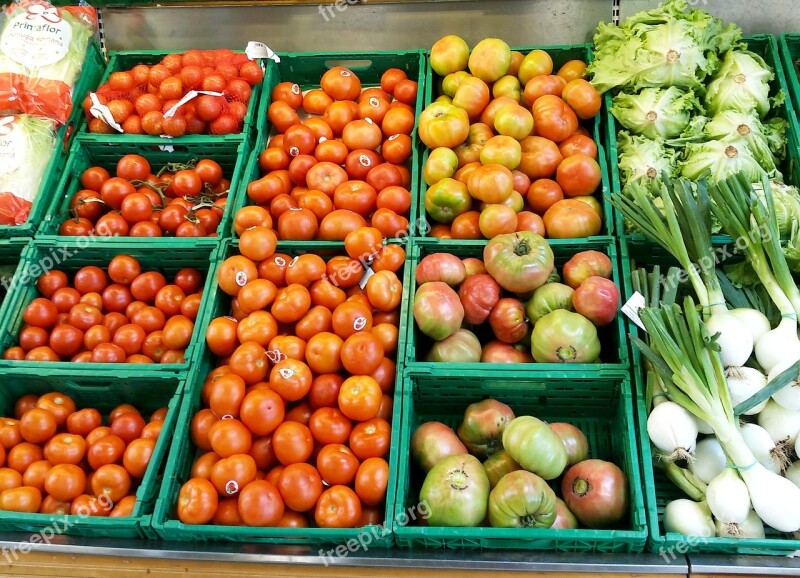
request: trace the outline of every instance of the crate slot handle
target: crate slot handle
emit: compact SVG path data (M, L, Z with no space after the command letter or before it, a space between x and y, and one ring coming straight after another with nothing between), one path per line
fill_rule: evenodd
M354 71L368 71L373 65L373 61L368 59L356 59L352 60L333 60L325 61L325 66L330 69L339 66L347 68Z

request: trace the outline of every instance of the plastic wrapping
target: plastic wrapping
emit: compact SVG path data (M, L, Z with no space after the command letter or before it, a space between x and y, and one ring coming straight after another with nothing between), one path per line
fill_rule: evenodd
M25 223L31 210L32 203L39 191L51 157L56 146L56 135L53 121L26 115L0 117L0 225L19 225Z
M77 80L86 57L88 45L97 27L96 13L94 9L85 5L59 8L41 0L23 0L7 5L0 33L0 113L24 113L49 118L61 123L67 122L72 106L72 89Z

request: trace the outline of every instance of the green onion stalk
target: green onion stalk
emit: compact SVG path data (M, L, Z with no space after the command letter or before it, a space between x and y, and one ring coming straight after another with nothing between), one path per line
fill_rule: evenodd
M728 310L724 294L716 273L716 259L711 243L710 225L711 217L711 203L704 183L695 183L682 179L673 181L664 174L661 198L664 204L664 214L660 212L651 199L640 186L631 187L632 198L619 194L611 195L611 203L652 240L659 244L674 257L685 271L699 302L709 333L714 334L719 333L718 341L724 365L736 367L744 365L752 354L754 342L746 324Z
M781 320L778 326L757 339L755 346L756 359L766 373L784 369L800 359L800 340L797 335L797 315L800 310L800 293L794 281L781 248L779 231L773 217L775 206L769 180L765 176L762 182L764 203L754 189L750 181L743 175L738 174L710 187L709 194L713 201L712 210L726 232L736 240L736 245L746 256L749 263L780 313Z

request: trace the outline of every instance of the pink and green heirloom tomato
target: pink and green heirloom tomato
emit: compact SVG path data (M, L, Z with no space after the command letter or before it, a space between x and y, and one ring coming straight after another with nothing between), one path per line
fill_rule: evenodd
M520 465L515 462L505 450L501 450L491 456L483 462L483 466L489 479L491 488L494 488L503 477L511 472L522 469Z
M475 363L480 362L482 350L481 343L474 333L466 329L462 328L457 330L454 334L440 341L436 341L432 346L426 358L427 361L439 362L462 363Z
M568 458L567 465L571 466L588 458L589 452L588 440L581 430L571 424L559 422L549 424L551 428L561 439L567 452Z
M515 233L500 235L495 237L487 243L483 256L487 271L498 283L503 288L514 293L525 293L533 291L546 282L554 267L554 258L552 250L544 238L534 233L524 231Z
M572 302L574 291L571 287L557 282L550 282L536 289L531 298L526 304L526 311L529 321L535 325L540 319L549 313L558 309L573 310Z
M572 300L575 310L598 326L602 326L610 324L616 316L620 301L620 294L618 288L611 280L598 276L592 276L587 279L576 289Z
M577 529L579 525L578 521L574 514L570 511L563 499L557 498L556 513L556 519L551 528L572 529Z
M487 399L472 404L467 407L464 414L464 418L458 429L458 436L470 452L480 458L488 457L503 449L502 437L506 427L515 417L513 410L508 405L493 399Z
M416 268L415 275L416 281L418 285L433 281L441 281L453 287L457 286L463 282L466 276L466 269L462 260L454 255L446 253L433 253L422 258Z
M418 327L424 334L436 340L443 340L456 332L461 326L464 316L464 309L455 291L445 283L437 281L425 283L417 289L414 304L414 316Z
M488 363L530 363L534 361L531 355L522 346L518 345L514 346L497 340L494 340L484 345L481 357L481 362Z
M600 528L612 526L621 520L627 513L629 505L629 495L627 478L620 468L613 463L596 459L589 459L574 465L566 472L561 485L562 494L567 505L583 526L591 528Z
M415 431L411 440L411 455L424 471L428 471L444 458L454 455L466 454L467 450L451 428L439 422L427 422L420 425Z
M598 251L584 251L574 255L562 268L565 283L576 290L587 278L594 276L598 276L606 278L610 278L612 273L612 265L608 256Z
M534 327L531 338L531 352L535 362L546 363L593 363L598 359L600 352L600 343L595 325L584 316L563 309L559 309L548 314L538 320Z

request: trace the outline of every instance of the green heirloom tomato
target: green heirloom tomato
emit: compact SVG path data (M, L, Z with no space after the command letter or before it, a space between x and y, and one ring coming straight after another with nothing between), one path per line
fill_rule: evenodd
M545 422L531 416L521 416L513 420L506 428L503 434L503 447L516 462L525 469L540 476L546 480L551 480L560 476L567 464L568 455L561 439Z
M518 470L505 475L490 493L488 510L490 526L505 528L550 528L556 519L556 495L546 482L540 477L530 472L523 470Z
M539 287L533 294L532 298L526 303L526 312L531 323L536 324L543 317L549 313L558 309L573 310L572 299L574 290L568 286L557 282L552 282Z
M551 248L544 238L532 232L523 231L514 233L499 235L490 240L484 249L484 261L487 271L498 283L502 287L510 292L523 294L535 290L546 282L554 268L554 256Z
M600 343L596 328L590 321L581 315L562 309L550 312L539 320L533 327L531 352L535 362L566 363L594 363L600 355Z
M501 450L488 458L483 464L484 469L489 479L491 488L494 488L503 477L508 473L522 469L520 465L515 462L505 450Z
M451 223L459 215L470 210L473 202L465 184L452 178L444 178L429 188L426 192L424 201L427 214L434 220L441 223Z
M481 463L474 456L463 454L448 457L436 464L427 474L419 496L421 503L426 503L430 513L427 522L429 526L449 526L472 527L480 525L486 517L488 500L490 489L489 481Z
M515 418L514 411L507 405L494 399L487 399L467 406L463 420L458 429L458 436L470 452L480 458L490 456L503 449L502 440L503 433L508 424Z

